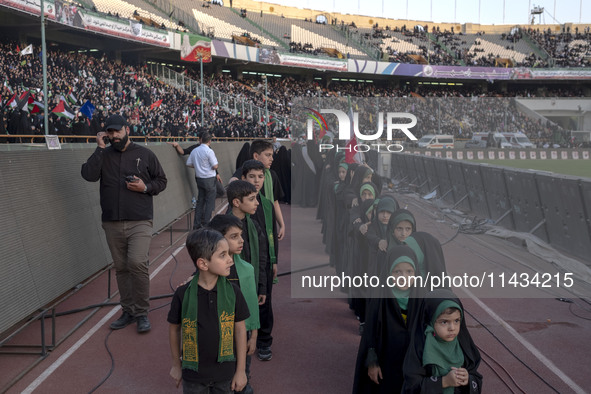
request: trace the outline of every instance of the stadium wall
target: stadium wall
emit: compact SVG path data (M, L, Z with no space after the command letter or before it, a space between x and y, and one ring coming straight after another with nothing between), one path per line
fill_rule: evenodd
M99 182L87 182L80 176L81 166L94 151L95 146L91 144L65 144L61 150L47 150L44 145L0 145L0 234L0 299L5 300L0 307L0 334L32 314L41 310L48 304L111 263L111 258L101 224L101 213L99 197ZM154 198L154 231L164 230L172 222L190 210L192 196L197 196L193 170L185 166L186 157L180 157L171 145L164 143L154 143L146 146L156 153L168 178L167 189ZM238 142L211 143L220 163L219 170L223 180L228 180L234 171L235 159L244 143ZM184 143L184 148L191 143Z
M392 178L416 185L418 193L425 194L437 190L437 198L450 205L470 214L490 219L496 224L514 231L531 233L554 247L579 258L587 265L591 267L591 216L591 179L581 179L576 177L555 175L527 170L512 169L496 166L471 163L450 159L446 160L439 158L402 153L381 154L381 167L390 167Z

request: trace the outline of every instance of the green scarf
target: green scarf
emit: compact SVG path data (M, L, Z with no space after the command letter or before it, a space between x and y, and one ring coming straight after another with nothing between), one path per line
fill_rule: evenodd
M245 324L248 331L258 329L260 328L259 310L257 292L257 283L255 280L254 270L253 266L245 261L238 255L234 253L233 259L236 269L242 294L243 294L250 312L250 317L245 320Z
M451 300L445 300L440 303L435 312L430 323L425 330L425 344L423 354L423 366L431 365L433 376L445 376L451 371L451 367L461 367L464 362L464 355L457 337L453 341L448 342L436 336L434 325L436 320L446 308L452 307L457 308L462 311L459 305L455 302ZM454 387L449 387L442 390L444 394L449 394L454 392Z
M404 240L404 244L408 245L414 251L416 255L419 268L419 274L425 279L427 274L425 268L424 258L424 254L422 250L418 244L415 238L411 235ZM416 271L416 266L415 269Z
M264 196L272 202L274 203L275 200L273 190L273 182L270 170L265 168L264 173L265 177L263 185Z
M400 307L403 311L407 311L408 306L409 297L411 290L410 286L407 290L401 290L394 286L391 289L392 293L395 297ZM399 256L392 264L389 273L390 274L398 264L403 263L403 262L408 263L416 270L415 265L411 257L407 256Z
M198 331L197 327L198 309L198 283L199 273L197 272L190 283L185 293L182 304L182 368L198 371L199 360L198 345ZM235 308L236 296L230 282L224 277L218 277L217 284L217 307L219 327L219 341L218 362L235 361L234 350L234 330Z
M254 223L249 214L245 214L247 225L250 253L250 261L249 262L254 268L255 281L258 289L259 277L259 245L258 234ZM240 255L241 259L245 259L244 249Z
M271 265L277 263L277 260L274 246L273 223L273 203L268 199L259 191L259 194L263 210L265 222L265 228L269 244L269 250L270 260Z
M366 183L361 186L359 194L360 198L364 190L369 190L372 194L375 200L376 194L375 190L372 185Z

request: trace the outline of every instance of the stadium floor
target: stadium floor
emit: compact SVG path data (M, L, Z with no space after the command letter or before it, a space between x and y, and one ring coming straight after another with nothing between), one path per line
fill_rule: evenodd
M315 219L316 209L282 206L290 237L280 243L279 274L283 273L274 289L274 305L275 317L273 359L263 363L253 357L251 384L256 392L264 394L319 393L351 393L356 354L359 341L358 324L345 299L308 299L291 297L290 258L293 245L306 245L305 250L297 250L297 258L329 262L321 243L320 224ZM550 298L536 299L470 298L459 292L468 314L467 323L475 342L481 350L483 360L479 370L484 376L483 393L524 392L528 393L571 392L586 392L590 390L589 377L591 346L587 333L591 331L591 312L577 310L578 317L569 311L569 305ZM113 374L95 391L106 393L157 393L180 392L169 377L170 359L167 318L169 298L152 300L150 318L153 330L143 335L136 334L135 324L118 331L111 331L107 325L121 314L118 307L103 307L60 345L10 388L7 392L74 393L89 392L107 376L111 367L110 357L105 347L105 340L114 359ZM187 220L179 220L170 232L164 232L153 238L150 255L157 256L150 266L152 295L167 294L194 271L188 255L182 247L187 229ZM457 268L482 265L489 259L509 264L515 263L505 255L535 264L538 259L510 242L486 236L470 236L461 234L443 247L447 262ZM424 203L403 194L400 198L401 205L412 205L420 230L429 231L442 241L452 238L454 231L446 224L440 223ZM107 274L103 274L58 306L58 312L104 302L107 294ZM34 356L2 355L0 359L0 388L4 386L35 360ZM79 322L88 312L57 318L56 330L58 339ZM22 344L38 342L39 326L35 323L17 336L13 342ZM331 267L313 270L318 274L333 274ZM112 286L117 289L113 275Z

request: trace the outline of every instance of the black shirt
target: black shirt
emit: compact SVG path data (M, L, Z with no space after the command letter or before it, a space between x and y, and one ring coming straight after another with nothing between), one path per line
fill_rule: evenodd
M267 295L267 275L269 263L268 240L266 233L257 222L253 216L250 218L252 219L257 232L256 237L258 239L259 247L259 267L257 291L258 295ZM243 252L244 260L252 264L251 259L250 241L248 225L246 219L247 218L242 219L243 229L242 237L244 241L243 248ZM233 265L231 269L235 269L235 265Z
M219 363L217 360L219 347L219 329L217 305L217 285L211 290L207 290L198 285L198 314L197 319L199 364L197 372L187 369L182 369L182 378L187 381L199 383L219 382L233 379L236 368L236 361ZM189 282L175 290L167 320L169 323L179 325L182 321L182 302L189 284ZM250 315L245 299L237 286L231 285L236 295L235 312L235 323L247 319ZM236 346L234 342L234 353L236 356Z
M100 200L102 211L102 221L115 221L128 220L132 221L153 219L153 205L152 196L158 194L166 188L167 180L164 172L156 156L151 150L131 142L123 152L117 151L111 146L96 149L87 162L83 164L81 172L84 179L91 182L100 181ZM142 179L147 188L146 194L128 190L124 177L134 175Z

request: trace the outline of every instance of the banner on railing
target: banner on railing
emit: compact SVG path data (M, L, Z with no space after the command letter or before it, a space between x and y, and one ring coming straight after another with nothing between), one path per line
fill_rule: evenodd
M340 60L317 57L299 56L280 53L274 50L266 49L259 49L259 62L269 64L288 66L296 67L311 68L320 70L343 71L347 71L347 64L346 60Z
M181 60L192 62L199 62L201 58L204 63L208 63L212 61L211 52L211 39L203 36L185 33L182 36L181 50L180 52Z
M514 68L511 79L591 79L591 69L542 69L520 68Z
M137 26L136 21L131 21L125 18L117 19L102 14L90 12L86 10L78 5L64 2L60 0L53 1L45 0L44 5L45 13L48 18L56 22L77 28L98 33L145 43L147 44L170 48L171 42L168 31L164 30L160 31L149 29L144 26ZM1 5L35 15L40 15L40 0L0 0Z

